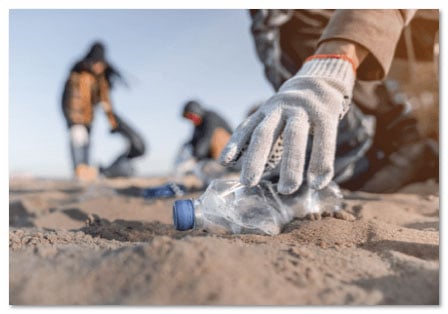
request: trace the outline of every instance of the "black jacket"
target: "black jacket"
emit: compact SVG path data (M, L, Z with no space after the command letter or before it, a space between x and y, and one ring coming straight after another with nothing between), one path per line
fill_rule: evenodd
M231 134L232 130L226 121L216 113L212 111L205 111L202 116L202 123L198 126L195 127L192 139L191 139L190 143L193 149L193 156L198 159L211 158L210 151L211 141L214 133L217 128L222 128Z

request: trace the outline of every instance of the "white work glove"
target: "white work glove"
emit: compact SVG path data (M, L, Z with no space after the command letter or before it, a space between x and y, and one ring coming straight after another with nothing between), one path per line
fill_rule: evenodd
M312 150L307 175L307 182L310 187L316 189L323 189L333 178L338 123L349 109L355 78L354 64L347 57L336 55L326 56L318 55L310 58L303 65L297 74L283 84L277 93L273 96L256 111L238 126L221 155L221 162L225 165L230 165L243 156L242 165L241 182L248 186L255 186L262 177L269 156L273 154L273 145L279 137L283 136L283 151L280 162L278 191L283 194L292 194L301 186L303 179L307 142L309 133L313 134Z

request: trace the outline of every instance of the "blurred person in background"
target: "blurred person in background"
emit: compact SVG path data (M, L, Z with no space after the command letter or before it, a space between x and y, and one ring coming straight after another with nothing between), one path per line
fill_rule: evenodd
M197 160L210 159L218 159L222 150L227 143L232 133L232 129L226 121L220 115L213 111L207 110L198 102L194 100L189 100L184 106L182 116L193 123L194 127L194 131L191 139L188 144L190 144L192 148L192 154Z
M230 138L232 133L232 129L228 123L222 116L215 112L207 109L196 100L190 100L185 103L182 112L182 117L190 121L194 125L193 133L190 140L184 144L179 154L175 169L176 176L181 176L189 172L193 172L196 176L200 178L205 187L212 179L220 177L235 169L227 169L219 164L218 160L221 153Z
M125 152L118 157L111 166L101 169L105 176L132 175L132 170L128 163L129 159L143 155L145 151L144 141L137 133L114 112L110 98L110 91L114 86L116 80L124 81L121 74L109 63L105 56L105 45L100 42L94 42L85 57L74 64L65 85L62 98L62 108L69 132L70 149L73 165L74 174L76 178L85 181L95 180L98 175L98 169L90 164L89 156L91 127L94 119L94 110L99 103L106 114L111 133L120 133L128 140L129 144Z
M214 179L229 175L233 175L237 169L228 167L223 167L219 162L219 157L222 151L229 140L233 130L224 118L216 112L207 109L196 100L190 100L184 104L181 116L193 124L193 133L190 139L181 148L176 158L174 170L174 175L179 179L189 174L193 174L200 179L201 184L201 188L204 188Z
M222 166L218 160L221 153L228 141L232 133L232 129L225 119L215 112L204 108L202 104L195 100L190 100L185 103L182 110L182 117L189 121L193 124L193 133L190 139L182 145L175 159L172 179L165 184L144 189L141 194L147 199L153 199L174 197L178 197L187 193L201 191L205 189L211 181L215 179L233 176L236 174L235 169Z

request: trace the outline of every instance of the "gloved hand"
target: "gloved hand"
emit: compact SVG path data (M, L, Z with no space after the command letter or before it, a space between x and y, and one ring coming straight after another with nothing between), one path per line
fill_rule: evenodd
M119 127L119 123L118 120L113 112L110 112L106 113L106 114L111 127L110 129L110 133L112 133L112 134L117 132Z
M326 186L332 179L336 146L336 139L339 120L345 115L351 102L352 92L355 80L355 69L353 63L348 57L341 55L314 55L307 60L297 74L283 84L277 93L273 96L256 111L238 126L221 155L221 162L225 165L231 164L243 156L242 164L241 181L244 185L255 186L261 178L273 145L279 136L283 135L283 152L280 163L280 177L278 187L278 191L283 194L291 194L299 188L303 181L306 150L309 131L313 134L312 150L307 175L307 182L313 189L320 189ZM241 150L247 145L247 150Z

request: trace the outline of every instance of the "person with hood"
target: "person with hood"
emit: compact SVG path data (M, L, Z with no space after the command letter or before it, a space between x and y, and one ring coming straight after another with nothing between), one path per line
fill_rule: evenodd
M65 85L62 97L62 110L69 130L70 148L75 177L81 180L91 180L96 178L98 174L97 168L91 166L89 161L90 133L94 116L95 107L100 104L106 115L109 123L111 132L115 132L122 133L120 125L122 123L126 130L125 135L132 133L138 145L132 145L131 141L132 158L144 154L144 145L142 139L126 124L115 114L113 108L110 98L110 91L113 87L117 79L123 81L121 74L109 63L105 56L105 47L103 43L99 42L94 42L91 46L87 54L71 68L70 73ZM138 147L138 153L136 153L134 146Z
M191 100L186 102L182 111L182 117L190 121L194 126L194 130L191 139L182 145L175 161L173 175L173 180L163 185L143 189L142 194L145 199L152 199L178 197L191 192L203 191L213 179L220 178L232 174L233 169L223 167L218 161L221 152L231 136L232 130L228 123L219 115L213 111L207 110L196 100ZM196 180L191 180L191 174Z
M190 144L192 149L192 154L198 161L206 159L211 159L218 160L219 157L224 147L227 143L232 133L232 129L226 121L221 116L214 112L204 109L200 103L194 100L190 100L184 106L182 116L192 122L194 126L194 130L193 135L188 144Z

